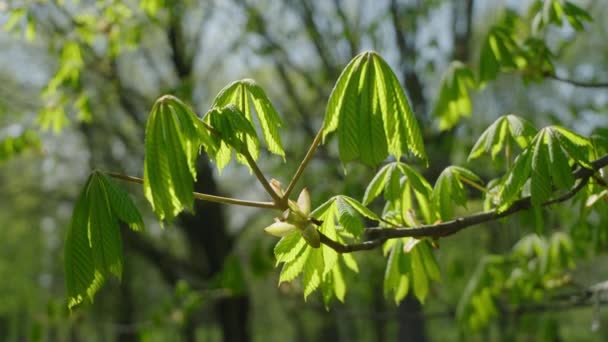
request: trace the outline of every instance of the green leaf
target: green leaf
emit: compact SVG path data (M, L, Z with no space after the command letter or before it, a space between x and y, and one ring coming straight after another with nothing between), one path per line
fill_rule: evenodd
M105 188L107 189L108 199L111 206L112 210L120 220L128 224L131 229L135 231L144 231L144 223L140 213L127 192L113 181L100 174L100 178Z
M508 142L507 132L511 138L522 148L526 148L536 133L536 129L526 120L510 113L509 115L501 116L484 131L473 147L468 157L468 161L478 158L485 153L491 154L492 160L495 160L496 156L503 150Z
M364 205L367 205L373 201L383 190L387 181L388 177L392 170L392 163L384 166L380 169L371 181L367 187L362 201Z
M439 129L443 131L453 128L462 117L470 117L472 108L469 90L475 88L476 86L472 71L465 65L458 61L454 61L450 65L441 80L439 93L433 111L432 115L439 119Z
M279 133L279 129L282 125L280 117L263 89L253 79L243 79L234 82L228 85L218 93L214 101L213 107L221 108L231 104L235 106L241 111L246 119L254 126L254 112L257 119L266 143L268 150L272 153L285 157L284 151ZM259 143L253 138L256 134L248 138L247 146L250 154L256 158L259 154ZM251 109L251 102L255 111Z
M398 240L390 251L387 262L383 285L385 297L388 297L391 291L393 291L393 299L397 305L407 294L409 287L409 278L401 273L399 265L401 257L405 257L402 252L402 246L401 240Z
M279 280L279 284L292 281L294 279L303 271L305 263L306 263L311 250L315 251L319 250L307 246L302 249L294 259L288 262L285 262L281 271Z
M304 295L305 301L309 295L317 289L321 282L323 274L324 266L323 254L321 249L311 249L308 255L306 262L304 266L303 281L304 291Z
M500 71L508 71L525 68L526 61L520 48L514 38L514 34L512 25L503 25L495 26L490 30L482 46L480 54L479 71L479 86L484 86L487 81L494 80Z
M432 201L435 209L439 214L440 218L445 221L450 219L453 217L454 205L466 206L466 192L462 180L465 179L475 183L481 183L481 179L476 175L470 171L464 168L456 166L450 166L442 171L436 182L432 195Z
M277 265L282 262L287 263L293 261L298 255L301 251L306 245L306 243L299 232L295 232L283 237L277 243L274 248L274 253L276 260Z
M417 123L397 78L387 64L375 52L364 52L353 59L340 76L333 90L327 107L323 129L323 140L334 130L338 131L340 158L345 163L360 159L363 163L373 166L385 159L389 152L398 158L408 151L421 158L426 159L421 135Z
M437 261L433 253L429 242L425 241L416 245L415 249L417 249L422 259L426 273L429 279L438 281L441 277L441 275Z
M572 27L577 31L584 31L584 22L591 22L592 18L590 14L586 11L580 7L572 3L573 2L566 1L563 9L567 20Z
M84 301L86 295L91 301L95 293L103 285L103 279L100 277L96 277L96 273L92 249L88 236L88 225L90 213L90 202L88 198L89 188L92 176L90 176L86 184L83 188L76 203L72 216L71 223L68 229L65 244L65 272L68 301L68 306L70 309Z
M347 196L338 196L346 202L355 210L360 214L365 217L372 220L379 222L381 221L380 217L361 203L355 199Z
M413 290L415 295L421 303L424 303L429 291L429 280L426 273L424 264L423 257L418 249L421 244L417 244L410 252L410 264L413 281Z
M70 309L81 303L88 297L91 302L95 294L101 288L106 278L111 274L120 280L122 273L123 258L122 251L122 241L118 224L119 220L128 224L135 230L143 230L143 223L139 214L126 193L99 172L93 172L89 177L78 198L75 205L70 225L67 232L65 244L65 261L66 283L68 298L68 305Z
M146 198L151 204L153 209L161 220L171 219L185 208L191 209L193 202L193 185L196 175L195 160L199 149L204 140L201 137L201 131L198 126L198 119L191 111L184 109L185 105L175 98L170 96L162 96L155 104L146 125L145 141L144 178L144 193Z
M32 130L27 130L17 136L11 137L7 137L0 141L0 163L7 160L17 156L28 151L33 151L40 150L41 146L41 142L39 137L37 133Z
M348 204L346 200L339 196L336 201L336 205L338 217L340 224L345 230L353 235L353 236L358 237L363 233L364 227L360 217L353 208Z

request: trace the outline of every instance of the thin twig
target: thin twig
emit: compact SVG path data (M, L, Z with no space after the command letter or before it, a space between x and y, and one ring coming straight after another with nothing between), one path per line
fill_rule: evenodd
M308 150L306 154L295 173L286 190L283 197L284 201L286 202L294 188L304 171L307 165L312 158L319 144L321 143L323 135L323 129L320 129L315 137Z
M397 228L372 227L364 229L368 236L373 239L361 243L348 245L340 243L331 239L324 235L321 235L321 242L340 253L346 253L363 250L369 250L379 246L385 241L389 239L407 237L414 237L418 238L429 237L435 238L448 236L456 233L463 229L483 223L497 220L532 207L531 197L527 196L514 202L508 209L501 211L495 209L458 218L445 222L408 228L403 227ZM598 170L608 165L608 154L590 163L594 169L580 168L573 172L573 176L579 180L577 184L567 192L557 197L543 203L542 206L546 206L563 202L571 198L579 192L587 183L590 177Z
M197 192L193 192L194 199L202 200L219 203L230 204L244 206L261 208L270 209L276 209L276 205L272 202L264 202L244 200L201 193ZM131 176L113 172L103 172L106 174L114 178L135 183L143 184L143 179L138 177Z
M254 174L258 179L261 184L269 195L273 198L275 204L272 208L287 209L287 204L283 205L283 199L277 194L268 181L263 173L260 169L255 161L251 155L245 147L240 153L245 157Z
M270 184L251 155L244 146L239 153L245 157L248 164L251 168L254 174L269 195L273 198L274 202L272 208L285 210L287 208L287 204L274 190L270 185ZM221 133L211 126L202 120L199 120L202 124L210 133L216 135L219 139L223 139Z
M599 82L597 83L587 82L575 80L563 78L553 74L550 74L546 75L547 78L566 83L579 87L584 88L608 88L608 82Z

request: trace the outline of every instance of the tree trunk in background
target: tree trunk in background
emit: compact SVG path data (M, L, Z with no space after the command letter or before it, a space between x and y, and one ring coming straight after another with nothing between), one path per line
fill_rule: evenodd
M398 310L399 318L398 341L407 342L422 342L427 340L425 325L425 320L423 314L422 307L419 301L410 293L402 302Z
M179 218L180 225L186 235L190 250L189 261L198 268L206 270L205 278L210 279L222 271L226 258L231 252L233 245L233 240L227 231L222 205L217 203L202 201L196 201L194 205L194 214L182 214ZM250 335L248 323L249 319L249 297L245 294L219 299L215 305L218 319L222 328L224 341L250 341ZM204 193L217 195L218 191L209 160L205 157L199 157L197 170L198 174L195 191Z
M133 275L130 265L128 249L129 250L128 243L125 243L124 254L126 256L123 261L123 273L119 291L119 302L117 306L116 322L117 326L116 331L115 340L119 342L123 342L138 341L138 334L135 325L135 305L133 299L132 284L131 280ZM129 228L123 226L122 229L124 231Z

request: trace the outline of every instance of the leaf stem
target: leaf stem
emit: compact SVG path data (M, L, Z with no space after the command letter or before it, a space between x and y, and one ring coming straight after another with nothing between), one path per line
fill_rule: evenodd
M467 184L480 191L481 192L486 193L487 191L487 189L473 181L470 180L465 177L458 177L460 181L461 181Z
M283 204L283 200L273 189L263 173L260 169L255 161L251 155L245 147L240 152L246 159L254 174L257 178L266 191L272 198L274 202L273 208L278 209L286 209Z
M276 193L270 185L268 181L251 155L245 147L237 153L241 153L245 158L248 164L251 168L256 177L269 195L271 196L274 202L270 208L284 210L287 206L286 202ZM200 121L203 125L210 133L215 135L222 140L222 137L220 133L208 124L201 119Z
M319 144L321 143L323 135L323 129L321 128L318 132L310 146L305 156L298 167L287 188L284 193L283 200L286 206L289 196L294 189L297 183L311 159Z
M262 208L269 209L276 209L277 207L275 203L271 202L264 202L244 200L226 197L211 195L197 192L193 192L194 198L200 200L202 200L219 203L230 204L242 206ZM134 183L143 184L143 179L138 177L131 176L113 172L103 172L106 174L114 178Z

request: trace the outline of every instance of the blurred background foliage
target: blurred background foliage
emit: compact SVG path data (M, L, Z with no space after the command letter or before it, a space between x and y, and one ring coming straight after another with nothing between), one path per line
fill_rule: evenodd
M127 185L144 216L147 232L137 235L123 228L126 258L122 283L112 282L97 295L95 302L69 313L65 301L62 253L63 239L77 193L92 168L142 176L144 124L154 100L166 93L176 94L204 114L218 91L233 80L252 77L264 88L281 114L287 161L264 153L259 161L266 173L286 184L321 124L328 96L342 68L359 52L371 48L384 57L402 80L423 131L431 168L414 165L433 183L446 165L463 165L476 138L499 116L513 112L537 125L560 124L586 136L597 133L600 141L605 138L608 126L606 87L584 85L608 81L607 2L582 0L575 3L596 18L591 22L583 15L561 1L385 0L381 1L151 0L5 0L0 2L0 60L0 340L5 341L217 341L400 340L404 341L485 340L608 340L602 282L606 280L607 204L601 199L591 209L578 202L542 211L543 225L540 234L533 211L474 228L441 241L437 254L443 280L433 285L424 307L411 295L398 305L382 296L385 261L380 250L357 253L360 273L346 276L349 287L345 304L335 303L327 311L318 293L304 301L298 283L278 285L272 250L275 239L261 233L272 215L261 210L196 203L194 213L183 214L162 229L146 203L139 186ZM359 199L376 171L357 164L343 169L334 142L319 150L301 182L310 188L315 206L339 192ZM229 165L220 176L204 157L199 160L198 191L256 199L264 192L243 166ZM465 164L486 179L499 175L504 165L483 160ZM503 56L490 56L486 44L492 36L499 37ZM484 207L478 193L479 200L469 204L468 211ZM523 56L515 44L527 46ZM539 38L520 42L521 36Z

